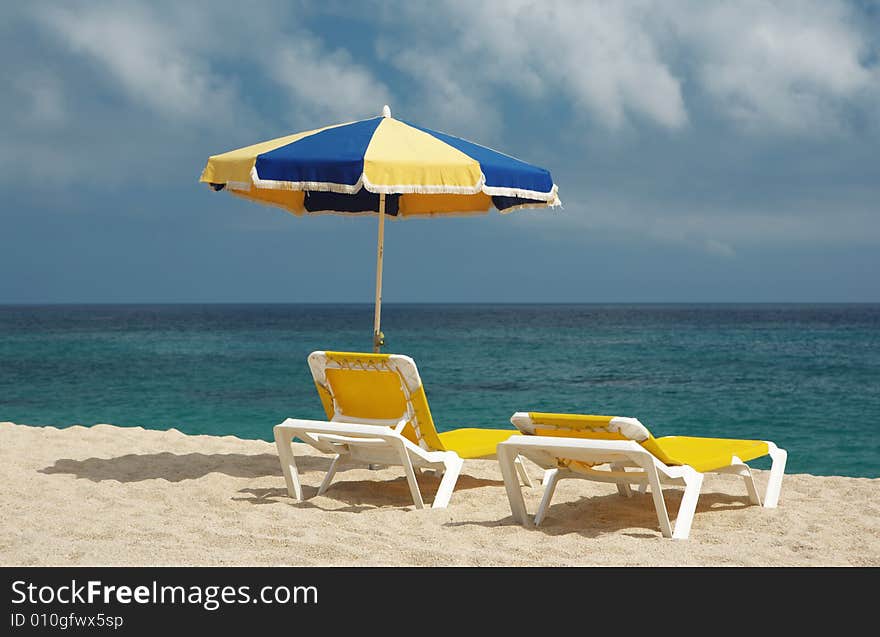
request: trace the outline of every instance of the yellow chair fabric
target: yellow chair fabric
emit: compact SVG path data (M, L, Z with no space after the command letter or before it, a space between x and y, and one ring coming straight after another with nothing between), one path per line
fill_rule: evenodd
M396 421L406 417L408 421L401 433L415 444L432 451L454 451L463 459L488 458L495 456L497 444L518 433L517 429L502 429L461 428L439 434L436 429L421 380L414 362L409 358L401 355L327 351L313 353L309 358L316 386L329 421L340 415L352 419Z
M529 412L534 425L534 433L540 435L609 440L634 440L667 465L687 465L702 473L729 466L734 456L745 462L767 455L770 451L765 441L678 436L668 436L655 439L645 427L628 430L624 427L614 427L615 417L611 416Z

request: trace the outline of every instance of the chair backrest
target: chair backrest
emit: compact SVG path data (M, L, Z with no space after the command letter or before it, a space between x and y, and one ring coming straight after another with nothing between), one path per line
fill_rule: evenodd
M512 424L525 434L603 440L625 440L634 441L645 446L653 453L654 439L649 430L635 418L599 415L565 414L533 412L517 412L511 418ZM575 470L579 467L591 468L595 463L559 458L555 458L558 467L567 467Z
M511 418L512 424L525 434L612 440L630 440L641 443L652 439L652 435L644 425L634 418L598 415L564 414L533 412L517 412Z
M426 450L443 450L444 446L437 435L421 380L415 362L409 357L401 355L348 352L316 351L309 354L308 363L328 420L336 422L353 422L393 427L405 418L406 424L400 433Z

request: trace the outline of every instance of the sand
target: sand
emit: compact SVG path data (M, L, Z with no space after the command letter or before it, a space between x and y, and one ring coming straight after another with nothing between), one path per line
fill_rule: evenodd
M561 482L546 520L539 529L525 529L513 523L497 464L489 460L467 461L447 510L414 509L400 468L372 469L344 464L333 486L322 496L314 497L329 460L304 445L296 445L307 501L297 502L287 496L274 445L269 442L105 425L59 429L0 423L0 565L526 565L733 565L880 566L880 479L786 475L778 509L766 509L749 505L742 482L733 476L707 476L688 541L662 539L649 495L621 498L613 485L574 480ZM439 479L426 475L419 478L427 502L431 500ZM681 492L673 488L665 495L671 516L677 509ZM540 487L526 490L526 504L533 513L540 497ZM762 493L769 473L756 470L757 485ZM538 478L541 470L529 463L530 474Z

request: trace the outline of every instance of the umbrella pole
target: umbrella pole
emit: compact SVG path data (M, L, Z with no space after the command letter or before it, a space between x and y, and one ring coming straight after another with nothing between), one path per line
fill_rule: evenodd
M377 255L376 288L374 318L373 347L374 353L379 353L384 343L384 334L380 331L381 313L382 287L383 255L384 251L385 196L382 192L379 196L378 235Z

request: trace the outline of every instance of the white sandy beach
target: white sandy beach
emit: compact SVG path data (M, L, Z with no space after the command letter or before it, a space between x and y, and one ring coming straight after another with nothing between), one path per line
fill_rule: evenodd
M728 476L707 476L689 541L662 539L648 495L637 495L628 500L618 496L614 486L583 481L562 481L544 526L529 530L513 524L497 464L493 461L467 461L448 510L414 509L400 469L343 468L329 492L301 503L288 499L274 446L269 442L102 425L61 429L0 423L0 471L4 487L0 500L0 564L7 565L747 565L880 565L880 479L786 475L779 509L749 506L741 480ZM329 460L297 445L307 496L314 494ZM419 479L429 501L439 480L428 475ZM526 491L527 504L533 512L540 496L540 487ZM681 493L673 489L666 498L673 515ZM766 485L767 472L755 471L759 489ZM531 474L540 476L538 468L530 464Z

